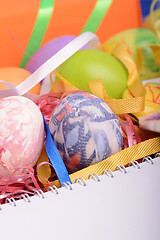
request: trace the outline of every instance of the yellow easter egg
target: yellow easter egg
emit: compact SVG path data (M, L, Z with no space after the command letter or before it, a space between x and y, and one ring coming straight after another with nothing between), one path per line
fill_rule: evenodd
M4 68L0 68L0 80L2 80L12 84L15 86L19 85L21 83L32 74L30 72L24 69L17 67L6 67ZM39 94L40 92L40 90L41 86L39 82L38 84L33 87L33 88L28 91L33 94ZM8 89L3 83L0 83L0 90L3 90Z

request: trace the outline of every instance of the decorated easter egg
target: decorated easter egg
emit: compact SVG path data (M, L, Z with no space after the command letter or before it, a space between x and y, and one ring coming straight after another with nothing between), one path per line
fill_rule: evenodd
M40 156L43 145L44 139L44 127L42 115L39 109L34 102L24 97L20 96L13 96L5 98L0 100L0 163L0 177L6 175L10 175L15 169L22 168L18 171L22 171L23 167L33 167Z
M24 69L17 67L6 67L4 68L0 68L0 80L2 80L12 84L15 86L19 85L21 83L32 74L28 71ZM39 84L38 84L33 87L33 88L29 90L30 93L35 94L39 94L40 92L41 85ZM0 90L3 90L8 89L3 83L0 83Z
M122 97L122 92L126 89L127 85L128 72L124 66L114 57L104 52L98 50L92 49L87 49L85 50L81 50L76 53L61 65L58 69L59 74L66 79L69 83L73 85L79 89L86 90L87 92L91 92L88 86L88 82L92 81L100 78L106 90L106 91L109 96L117 99Z
M65 35L67 36L62 36L54 39L50 41L41 47L39 49L30 59L27 63L25 67L25 69L31 72L32 73L44 63L59 51L75 38L75 36L69 35ZM85 45L84 49L86 47Z
M93 95L86 92L72 94L64 98L57 106L54 110L50 119L49 126L53 139L62 158L67 168L70 173L101 161L113 154L121 150L123 141L122 138L122 133L119 121L116 115L110 107L101 99Z
M145 116L140 117L139 120L139 124L140 128L149 130L155 132L160 133L160 109L159 111L149 114Z
M160 74L160 68L155 62L155 56L152 50L149 46L144 47L143 46L147 45L158 44L160 45L160 42L155 34L151 31L147 29L143 28L139 28L135 29L131 29L118 33L120 34L115 35L105 42L103 46L106 47L107 43L115 41L119 42L127 49L128 53L130 53L133 59L137 65L137 69L139 67L138 52L139 47L143 47L142 51L142 56L143 60L142 63L142 67L139 78L141 80L149 79L151 78L158 77Z

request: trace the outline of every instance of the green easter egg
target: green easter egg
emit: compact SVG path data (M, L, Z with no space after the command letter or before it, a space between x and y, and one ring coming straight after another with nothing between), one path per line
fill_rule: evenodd
M102 82L109 97L115 98L117 99L121 98L124 91L127 87L128 72L124 65L120 62L114 57L104 52L98 50L92 49L87 49L85 50L81 50L76 53L61 65L58 69L59 74L66 79L69 83L73 85L79 89L84 90L91 92L88 86L88 82L93 81L91 80L101 79Z
M121 43L127 50L131 55L137 66L138 66L138 48L143 47L142 52L142 69L139 78L140 81L152 78L155 78L160 76L160 68L156 63L154 54L152 50L149 46L149 45L156 44L160 45L160 42L156 35L151 31L147 29L143 28L137 28L135 29L131 29L123 31L115 35L108 40L104 43L104 46L109 42L117 41Z

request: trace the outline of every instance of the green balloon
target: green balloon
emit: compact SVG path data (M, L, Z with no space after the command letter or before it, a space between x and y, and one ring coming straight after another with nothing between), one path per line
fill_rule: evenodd
M106 53L99 50L89 49L81 50L76 53L66 61L62 64L60 66L57 70L62 77L63 77L70 83L79 89L84 90L91 92L88 86L88 82L92 81L100 78L104 86L109 97L115 98L117 99L121 98L124 91L127 87L128 72L124 65L120 62L114 57ZM57 76L55 80L59 80Z

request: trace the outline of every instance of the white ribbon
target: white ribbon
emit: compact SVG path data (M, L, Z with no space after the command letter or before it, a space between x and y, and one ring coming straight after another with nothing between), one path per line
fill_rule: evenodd
M7 83L3 81L3 82L9 89L0 91L0 98L2 98L15 95L23 95L33 100L37 99L37 95L35 95L28 93L26 93L38 83L41 81L54 70L58 67L75 53L88 43L88 48L94 48L99 44L99 40L97 36L94 34L90 32L85 32L80 35L74 39L68 44L58 52L54 55L42 65L31 75L20 84L16 87L11 84Z

